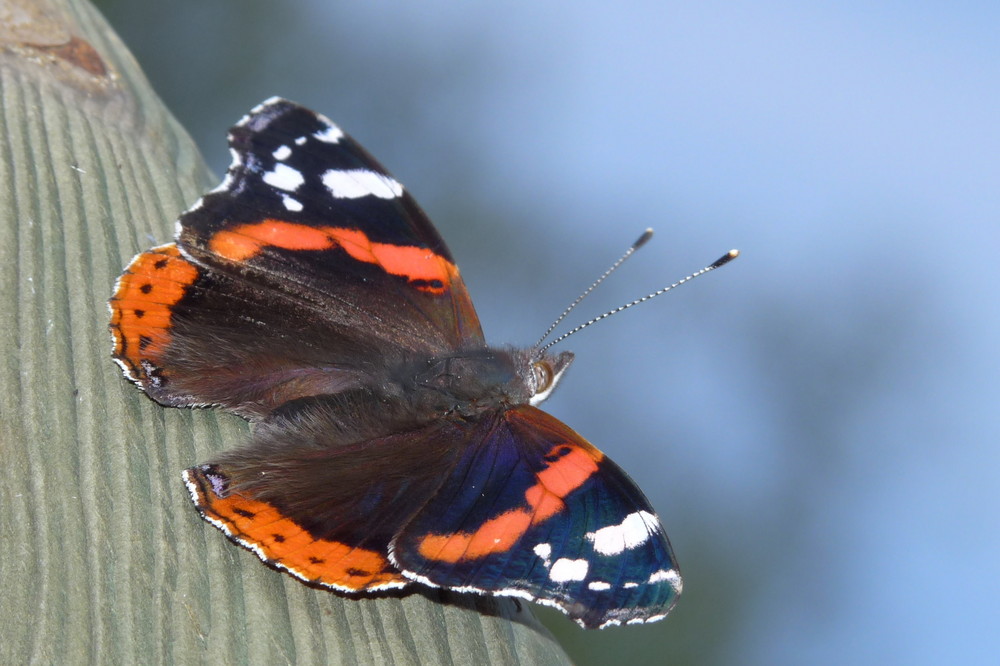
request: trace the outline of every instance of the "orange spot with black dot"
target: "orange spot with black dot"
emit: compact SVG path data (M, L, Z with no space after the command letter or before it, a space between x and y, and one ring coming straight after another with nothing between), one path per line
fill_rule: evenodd
M364 232L356 229L333 227L317 227L274 219L268 219L261 222L238 225L215 234L209 241L209 248L213 253L236 262L249 261L269 247L297 251L342 249L355 260L379 266L389 274L407 279L418 289L436 295L443 295L459 277L458 268L444 257L427 248L376 242L371 240Z
M269 563L278 565L302 580L351 592L402 586L408 582L391 564L382 553L332 540L318 539L271 504L254 500L236 493L221 497L215 494L198 468L186 472L195 482L196 503L202 514L239 542L256 547L259 557Z
M171 308L180 301L198 276L198 269L181 255L175 244L168 244L150 250L137 256L129 265L119 279L116 291L110 301L112 313L110 324L114 342L114 356L127 368L129 377L137 381L148 380L143 360L157 367L160 357L170 343Z
M596 472L603 453L592 447L566 443L556 445L543 457L547 465L536 474L536 483L525 491L526 507L509 510L485 522L473 532L463 532L450 535L431 534L418 539L418 552L426 559L450 563L484 557L496 553L509 551L530 528L565 510L564 498L581 486Z

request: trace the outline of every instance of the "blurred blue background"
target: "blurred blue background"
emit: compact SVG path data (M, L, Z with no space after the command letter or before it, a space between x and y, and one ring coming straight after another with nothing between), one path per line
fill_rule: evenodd
M1000 231L1000 4L985 2L624 2L357 3L176 0L168 3L97 2L134 52L153 82L221 175L228 161L224 133L247 109L276 93L320 110L346 128L405 183L435 221L458 259L491 341L527 344L648 225L658 236L570 318L578 320L653 290L737 247L744 256L723 270L572 338L577 361L547 408L615 458L646 491L667 526L685 577L685 593L671 617L656 625L585 633L556 612L539 611L577 663L803 664L994 663L1000 653L1000 447L998 443L998 268L993 254Z

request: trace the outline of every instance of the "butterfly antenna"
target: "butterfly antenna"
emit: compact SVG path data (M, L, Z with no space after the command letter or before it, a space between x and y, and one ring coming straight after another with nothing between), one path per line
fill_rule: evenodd
M543 352L554 345L585 328L597 322L644 302L648 301L696 278L723 266L739 256L739 250L733 249L711 264L691 274L676 282L647 295L602 314L584 323L561 335L544 346L538 351Z
M556 320L552 323L539 340L535 343L534 348L538 348L541 344L559 325L572 310L600 284L627 260L636 250L649 241L653 234L653 228L647 228L643 233L613 265L608 269L568 306Z

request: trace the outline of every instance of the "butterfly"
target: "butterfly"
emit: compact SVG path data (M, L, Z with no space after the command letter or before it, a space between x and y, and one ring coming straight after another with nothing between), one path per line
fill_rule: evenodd
M585 628L660 620L671 610L683 586L667 536L650 503L624 471L572 429L537 407L553 391L574 358L569 351L488 346L458 267L439 234L406 189L355 141L323 116L284 99L273 98L256 107L229 132L232 163L223 182L179 218L175 241L137 255L119 278L110 302L114 358L126 376L158 403L171 407L216 406L255 424L248 441L182 473L200 516L267 563L308 583L346 593L373 593L415 585L526 599L561 610Z

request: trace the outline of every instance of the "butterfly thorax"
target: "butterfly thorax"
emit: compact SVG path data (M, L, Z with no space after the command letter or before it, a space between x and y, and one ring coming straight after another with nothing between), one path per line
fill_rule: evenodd
M527 404L535 405L547 398L574 357L571 352L563 352L557 355L539 354L535 349L485 348L416 361L403 365L398 381L416 413L457 414L464 416L474 416L486 410L501 409Z

